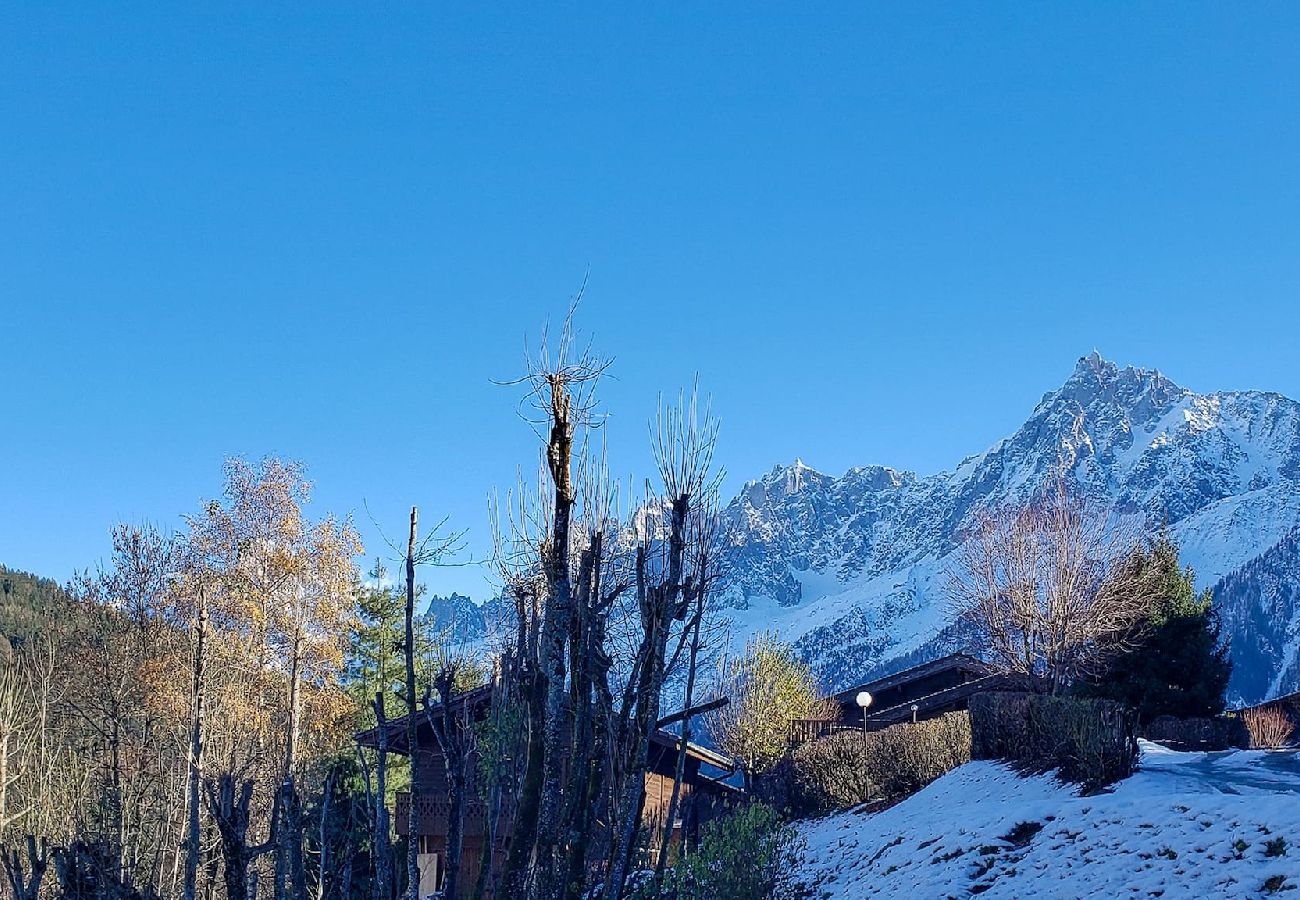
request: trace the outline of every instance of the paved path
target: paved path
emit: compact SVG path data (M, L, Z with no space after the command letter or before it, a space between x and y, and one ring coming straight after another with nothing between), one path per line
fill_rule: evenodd
M1144 751L1140 771L1149 776L1170 779L1170 790L1224 794L1269 793L1300 794L1300 751L1232 751L1205 753L1167 753L1144 743Z

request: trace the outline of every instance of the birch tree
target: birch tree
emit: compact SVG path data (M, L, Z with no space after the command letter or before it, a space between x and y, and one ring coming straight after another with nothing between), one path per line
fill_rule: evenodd
M949 575L949 596L959 616L974 626L992 663L1001 670L1044 685L1056 694L1111 652L1118 652L1137 639L1158 598L1153 580L1142 577L1140 558L1141 535L1135 532L1132 522L1087 501L1058 479L1043 495L1024 505L998 507L978 514L957 553Z

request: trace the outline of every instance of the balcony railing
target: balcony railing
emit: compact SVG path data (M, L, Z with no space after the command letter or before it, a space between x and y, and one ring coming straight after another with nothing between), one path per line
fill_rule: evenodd
M422 795L415 798L421 835L447 835L451 805L450 798L445 796L428 796ZM486 810L484 803L477 798L467 799L464 816L464 830L466 835L482 834L485 830ZM396 797L395 823L397 835L409 835L410 810L412 799L408 792L399 792Z
M791 746L796 747L808 742L822 738L841 730L858 730L835 720L813 719L795 719L789 723L789 739Z

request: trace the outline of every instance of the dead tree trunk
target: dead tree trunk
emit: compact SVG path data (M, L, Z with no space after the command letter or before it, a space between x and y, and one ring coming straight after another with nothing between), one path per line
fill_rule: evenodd
M201 776L203 761L203 740L205 689L206 642L208 623L208 612L205 589L200 585L198 593L198 604L192 690L193 698L188 786L188 816L183 894L184 900L195 900L200 851L200 826Z
M376 794L373 813L373 846L375 874L373 900L392 900L392 853L389 834L389 815L386 803L387 776L388 734L384 692L378 691L374 699L374 706L378 728L376 769Z
M407 729L408 751L412 769L410 800L408 804L407 854L408 900L420 900L420 874L418 860L420 837L420 822L418 798L417 765L419 750L418 741L414 622L415 578L415 560L418 524L418 512L416 507L412 507L409 526L408 551L405 562L406 589L404 654L406 671Z

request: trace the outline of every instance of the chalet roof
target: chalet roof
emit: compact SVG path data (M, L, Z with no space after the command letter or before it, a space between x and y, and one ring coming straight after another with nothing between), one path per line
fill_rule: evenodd
M451 704L453 711L459 711L469 707L472 716L491 702L493 687L490 683L462 693L452 699ZM387 721L388 747L390 752L406 756L408 752L408 714ZM687 742L687 753L701 762L730 773L735 770L735 763L725 756L693 742ZM676 750L680 745L680 736L661 727L652 734L652 740L656 745ZM379 730L378 726L356 733L353 738L363 746L374 747L378 746ZM430 729L427 718L421 714L417 724L422 734ZM435 746L433 738L431 734L423 745L431 748ZM436 709L442 705L437 704L432 708Z
M836 703L842 705L855 703L857 694L864 690L875 694L941 673L953 670L963 670L983 678L990 673L989 667L979 659L964 653L954 653L839 692L832 697Z
M1019 676L1000 674L990 674L888 707L867 716L868 725L874 729L909 721L913 714L912 706L916 706L916 716L923 719L938 713L961 708L976 694L992 691L1027 691L1027 681Z
M1259 709L1277 706L1289 707L1300 710L1300 691L1297 691L1251 705L1241 707L1237 712L1241 712L1248 709Z

